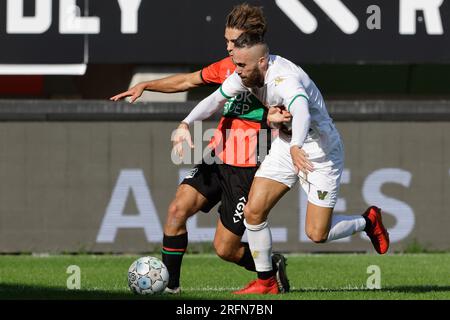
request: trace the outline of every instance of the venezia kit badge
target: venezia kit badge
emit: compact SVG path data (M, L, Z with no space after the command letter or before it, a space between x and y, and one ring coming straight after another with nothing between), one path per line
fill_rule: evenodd
M317 191L318 197L320 200L324 200L328 193L327 191L318 191L320 190Z

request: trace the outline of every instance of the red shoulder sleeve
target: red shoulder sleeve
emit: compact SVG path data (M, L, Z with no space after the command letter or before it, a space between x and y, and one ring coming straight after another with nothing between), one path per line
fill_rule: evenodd
M227 57L210 65L206 67L201 70L201 76L203 81L207 84L219 84L223 83L230 74L234 72L235 67L230 57Z

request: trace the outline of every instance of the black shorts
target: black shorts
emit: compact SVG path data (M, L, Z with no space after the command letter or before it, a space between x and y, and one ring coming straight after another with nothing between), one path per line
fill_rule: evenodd
M220 201L219 212L221 221L225 228L238 236L242 236L245 231L243 211L245 204L247 203L249 191L258 167L239 167L222 164L208 164L202 163L194 167L180 184L187 184L193 187L203 195L209 201L200 211L208 212Z
M209 212L221 199L222 195L222 189L221 185L219 181L219 175L220 175L217 163L209 164L203 163L197 165L191 170L189 172L180 184L186 184L191 186L203 195L208 201L206 205L201 208L201 211L205 212Z
M222 189L222 193L221 204L219 208L220 218L223 225L230 231L238 236L242 236L245 230L244 219L244 208L248 200L248 195L256 172L259 167L237 167L224 164L218 165L220 176L220 182Z

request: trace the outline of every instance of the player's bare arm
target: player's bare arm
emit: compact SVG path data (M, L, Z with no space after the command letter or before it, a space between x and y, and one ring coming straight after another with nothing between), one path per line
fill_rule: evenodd
M174 75L160 79L142 82L139 83L128 90L110 98L113 101L117 101L123 98L127 97L131 97L130 100L131 103L135 102L142 94L144 90L150 91L168 93L173 93L186 91L200 86L204 84L200 75L201 71L200 70L192 73L183 73Z
M194 148L189 129L189 125L185 122L181 122L175 131L173 136L172 139L173 144L173 148L177 156L181 157L182 159L184 154L183 151L183 141L187 142L190 148Z

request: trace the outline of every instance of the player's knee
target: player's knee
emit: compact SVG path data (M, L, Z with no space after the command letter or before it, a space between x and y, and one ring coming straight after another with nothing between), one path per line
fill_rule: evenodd
M264 215L259 213L256 209L255 211L252 206L247 204L244 208L244 213L245 221L249 224L253 225L257 225L263 223L264 221Z
M235 260L235 255L234 251L222 242L218 240L215 240L214 243L214 248L216 252L217 256L226 261L234 262Z
M188 212L185 207L179 201L175 200L169 205L168 212L167 221L169 224L184 225L186 222L189 216Z
M328 237L328 232L325 232L317 229L313 229L311 230L307 230L306 233L309 239L316 243L324 243L327 241Z

